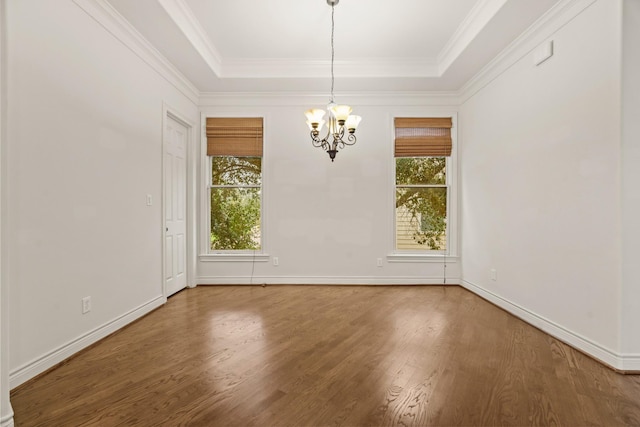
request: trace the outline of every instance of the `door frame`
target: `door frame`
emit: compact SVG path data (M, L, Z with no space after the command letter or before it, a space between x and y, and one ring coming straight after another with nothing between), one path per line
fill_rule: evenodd
M196 162L197 156L194 138L198 134L195 130L197 126L187 116L163 101L162 118L161 168L161 229L161 287L162 295L167 299L166 278L166 267L165 263L166 255L165 239L166 227L165 173L165 144L167 121L171 119L179 123L185 127L187 132L186 145L186 240L186 288L195 288L197 243L195 226L196 222L196 198L195 194L196 188Z

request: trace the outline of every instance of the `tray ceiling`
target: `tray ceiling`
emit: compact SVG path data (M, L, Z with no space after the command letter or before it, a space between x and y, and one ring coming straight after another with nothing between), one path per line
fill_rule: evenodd
M108 0L112 7L197 87L202 92L326 92L329 86L331 11L325 0ZM342 0L335 8L335 58L336 92L425 91L456 91L503 49L560 0Z

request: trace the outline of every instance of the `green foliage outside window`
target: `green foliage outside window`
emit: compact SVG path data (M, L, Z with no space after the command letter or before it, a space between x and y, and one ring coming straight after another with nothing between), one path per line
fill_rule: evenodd
M403 236L408 234L413 241L424 249L433 250L446 250L447 214L446 157L413 157L411 158L396 158L396 244L399 249Z
M214 156L212 162L211 214L211 227L210 246L212 250L252 250L261 248L261 232L260 228L261 210L261 177L262 161L260 157Z

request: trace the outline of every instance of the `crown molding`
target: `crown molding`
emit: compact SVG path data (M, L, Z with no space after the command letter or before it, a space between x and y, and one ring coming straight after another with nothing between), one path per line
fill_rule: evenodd
M498 77L521 59L532 52L538 45L550 37L598 0L562 0L549 10L501 52L466 83L459 91L460 104L462 104Z
M202 92L198 103L201 108L222 106L229 107L254 106L295 106L324 105L328 103L329 97L327 93L312 93L292 92L288 93L276 92ZM456 110L460 102L459 93L446 91L425 91L421 92L368 92L340 93L335 95L351 105L364 106L389 106L444 107Z
M199 90L171 63L152 45L114 8L105 0L73 0L76 5L102 26L161 76L196 105L199 98Z
M158 0L162 7L216 76L221 79L228 78L312 78L325 77L331 63L327 60L300 60L273 58L254 59L242 58L223 58L196 16L184 0ZM409 58L363 58L347 61L338 61L334 63L336 70L342 77L365 78L422 78L439 77L464 50L507 0L481 0L468 16L438 58L425 58L421 59ZM446 61L444 66L440 57Z
M206 32L190 7L182 0L157 0L169 16L183 33L198 53L218 78L222 76L222 58L217 48L208 36Z
M443 75L468 47L478 35L504 6L511 0L478 0L436 58L360 58L347 61L335 61L336 72L347 78L437 78ZM221 79L230 78L324 78L331 63L327 60L298 60L282 58L264 58L260 59L238 58L223 58L194 13L184 0L158 0L162 7L216 76ZM565 8L557 5L551 10L560 10ZM573 3L573 0L567 0L559 4ZM496 58L489 65L502 61ZM545 16L554 15L548 12ZM513 43L505 51L510 50ZM480 73L489 68L485 67ZM471 83L467 82L465 88Z
M330 60L299 60L266 58L268 59L252 59L237 58L233 59L224 59L222 67L222 78L323 78L327 76L331 65ZM346 78L394 78L401 77L418 78L439 77L438 64L431 59L395 58L360 58L356 60L335 61L334 66L337 74Z
M441 75L445 73L454 62L477 36L488 23L507 2L509 0L481 0L476 3L438 55L436 63L438 64L438 74Z
M463 103L587 8L598 0L561 0L508 46L457 91L390 92L386 93L344 93L339 95L361 105L421 105L456 106ZM202 93L105 0L72 0L82 9L194 103L204 106L235 105L306 105L310 102L323 103L327 101L327 94L304 93L243 92L239 93ZM400 60L370 59L335 62L336 68L343 77L408 77L438 77L472 39L475 35L508 0L481 0L472 10L439 55L439 60L414 60L405 58ZM201 43L210 60L208 64L224 77L252 78L299 77L311 78L325 77L329 62L325 60L294 61L281 59L252 60L242 59L222 60L214 46L209 42L195 16L183 0L158 0L183 32L186 27L192 32L191 43Z

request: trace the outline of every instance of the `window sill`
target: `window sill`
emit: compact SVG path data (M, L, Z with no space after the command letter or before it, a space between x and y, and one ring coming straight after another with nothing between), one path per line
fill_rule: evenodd
M269 262L270 255L262 253L215 253L213 254L203 254L199 255L199 260L202 262Z
M397 262L398 263L444 263L442 262L451 263L457 263L460 257L454 256L439 254L423 254L407 253L405 254L397 253L387 255L387 261L391 263Z

